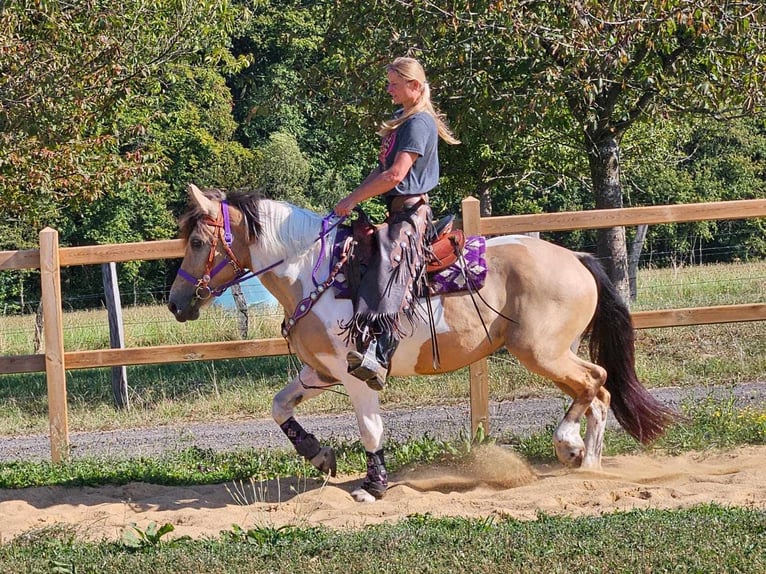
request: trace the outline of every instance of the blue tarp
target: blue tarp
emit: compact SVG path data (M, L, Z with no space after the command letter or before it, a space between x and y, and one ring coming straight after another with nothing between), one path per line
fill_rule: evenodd
M278 305L277 301L266 289L257 276L249 279L240 285L243 293L248 305ZM216 298L216 304L220 305L227 309L232 308L237 308L230 289L227 289L220 297Z

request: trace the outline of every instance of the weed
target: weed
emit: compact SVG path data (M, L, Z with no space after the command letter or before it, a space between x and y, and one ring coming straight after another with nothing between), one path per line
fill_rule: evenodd
M173 524L167 523L158 527L155 522L150 522L145 530L140 528L134 523L124 530L121 541L124 547L135 550L150 547L155 547L163 544L162 538L175 530ZM177 544L191 539L187 535L173 539L165 544Z

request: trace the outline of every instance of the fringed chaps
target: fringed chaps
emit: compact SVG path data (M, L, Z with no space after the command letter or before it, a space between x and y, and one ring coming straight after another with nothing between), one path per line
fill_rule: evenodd
M389 206L389 214L385 222L377 227L374 238L375 248L370 265L361 280L357 297L354 301L354 314L351 320L341 326L347 342L355 344L358 351L363 352L371 341L382 339L395 345L401 338L411 335L418 320L425 320L417 306L417 295L424 292L427 287L425 241L426 231L431 224L431 210L425 195L408 197L394 197Z

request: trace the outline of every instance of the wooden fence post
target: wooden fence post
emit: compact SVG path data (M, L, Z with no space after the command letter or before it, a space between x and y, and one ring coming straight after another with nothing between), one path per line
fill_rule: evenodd
M110 337L110 348L115 349L125 349L125 341L120 294L115 262L102 263L102 278L106 302ZM129 400L126 365L111 367L111 384L116 408L129 410L130 406Z
M488 360L484 358L469 366L470 388L471 431L475 438L481 426L484 436L489 435L489 397ZM466 236L481 235L480 208L480 201L473 197L467 197L462 202L463 231Z
M68 457L69 448L66 379L64 359L63 324L61 304L61 290L58 234L56 230L47 227L40 232L40 256L41 288L43 312L45 357L49 413L51 457L53 463L58 463Z

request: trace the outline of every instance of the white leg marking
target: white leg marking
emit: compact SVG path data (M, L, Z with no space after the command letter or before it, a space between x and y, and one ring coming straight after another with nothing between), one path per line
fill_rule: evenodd
M374 453L382 447L384 430L382 417L380 413L380 407L378 393L367 386L365 382L359 380L349 375L344 375L343 382L355 411L360 432L360 439L366 450Z
M362 488L359 488L351 492L351 496L355 499L356 502L367 503L373 503L378 500L371 494Z
M585 453L582 464L582 468L592 469L597 470L601 468L601 458L605 431L608 413L608 409L604 403L596 397L591 404L590 408L586 413L587 424L585 438Z
M584 454L585 446L579 432L579 422L575 421L570 421L564 418L555 430L553 438L557 457L562 464L573 467L580 467Z

